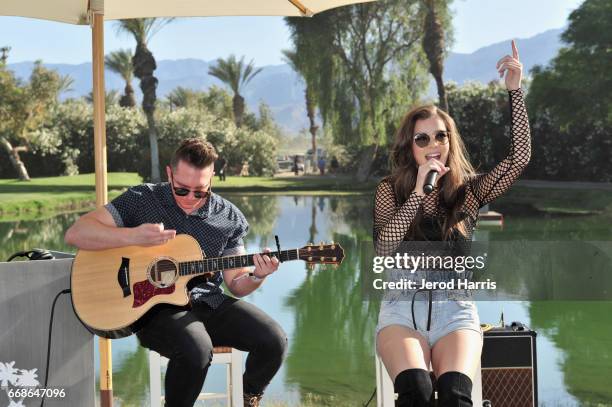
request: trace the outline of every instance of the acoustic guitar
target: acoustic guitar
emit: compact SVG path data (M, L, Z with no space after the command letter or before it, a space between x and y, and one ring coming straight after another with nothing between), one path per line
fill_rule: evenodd
M149 247L133 246L97 251L79 250L72 265L71 278L72 299L75 311L80 320L96 335L107 338L119 338L131 335L138 330L148 312L156 305L165 304L184 306L189 303L187 283L196 276L212 277L214 273L229 269L253 266L253 254L249 254L211 258L205 258L197 241L189 235L182 234L162 245ZM285 250L268 253L269 256L275 256L282 262L296 260L302 260L311 266L315 264L340 264L344 257L344 251L338 243L324 244L316 245L310 244L299 249Z

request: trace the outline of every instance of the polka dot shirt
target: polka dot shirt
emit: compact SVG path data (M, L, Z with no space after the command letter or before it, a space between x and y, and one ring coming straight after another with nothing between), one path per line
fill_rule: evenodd
M186 214L176 203L169 183L144 184L133 187L114 199L105 206L119 227L135 227L147 223L163 223L165 229L175 229L177 234L187 234L195 238L199 243L205 257L216 257L237 254L244 251L243 237L247 234L249 226L243 214L237 207L227 200L214 193L211 194L204 205L190 214ZM203 277L195 277L187 284L192 302L204 302L215 309L224 299L223 291L220 286L223 280L221 273L217 273L208 283Z

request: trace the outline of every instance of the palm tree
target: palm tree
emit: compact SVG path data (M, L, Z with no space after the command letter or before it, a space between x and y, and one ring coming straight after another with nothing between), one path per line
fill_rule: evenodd
M243 56L239 62L233 54L230 57L226 60L219 58L216 65L209 68L208 74L216 77L229 86L234 93L233 100L233 105L234 119L237 127L241 127L242 122L245 109L245 104L244 99L240 94L241 89L260 72L263 68L255 68L252 61L245 65Z
M198 105L199 100L202 96L202 92L197 91L179 86L172 90L166 97L166 101L170 108L170 109L179 108L184 108Z
M117 90L108 90L110 91L105 91L105 109L109 109L107 108L113 105L120 104L120 100L119 93ZM86 101L93 104L93 91L88 93L88 95L84 97Z
M10 46L2 46L4 47L0 47L0 54L1 52L0 59L0 64L6 64L6 62L8 58L8 53L10 52L11 48Z
M447 98L444 86L443 77L444 62L445 36L441 15L441 10L436 10L436 0L423 0L425 9L423 47L430 65L430 72L435 79L437 87L439 99L439 103L443 110L449 111ZM446 7L446 1L439 2L442 6Z
M136 42L136 49L132 61L134 69L134 74L140 81L140 87L143 93L142 106L147 119L150 148L151 162L151 181L155 183L161 181L159 162L159 151L157 139L157 133L154 114L156 106L156 91L158 80L153 74L156 68L156 62L152 52L148 49L147 44L151 37L173 19L144 18L140 19L119 20L118 31L131 34L134 38Z
M313 167L316 168L317 164L317 158L316 135L318 128L315 121L316 109L316 101L314 97L314 93L311 85L304 72L302 71L299 58L297 52L292 50L282 50L285 57L285 61L291 66L293 70L302 76L306 85L305 94L306 110L310 125L309 130L311 135L313 156Z
M119 101L119 105L123 107L132 108L136 106L134 90L131 84L133 76L134 70L132 62L133 55L130 49L122 49L111 53L105 57L105 64L110 70L120 75L124 80L126 84L124 89L124 93Z

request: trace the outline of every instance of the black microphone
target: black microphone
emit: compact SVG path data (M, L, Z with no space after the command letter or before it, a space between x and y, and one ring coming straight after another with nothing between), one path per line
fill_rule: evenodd
M438 172L434 170L431 170L427 175L424 183L423 190L425 194L429 194L433 191L436 181L438 174Z

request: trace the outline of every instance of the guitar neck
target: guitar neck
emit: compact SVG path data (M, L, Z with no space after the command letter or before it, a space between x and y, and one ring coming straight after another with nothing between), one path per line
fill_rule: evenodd
M254 266L254 254L239 255L211 258L206 258L202 260L182 262L179 263L179 275L183 276L190 275L197 275L207 273L212 273L222 271L228 269L247 267ZM299 260L298 249L293 249L258 254L277 257L281 262Z

